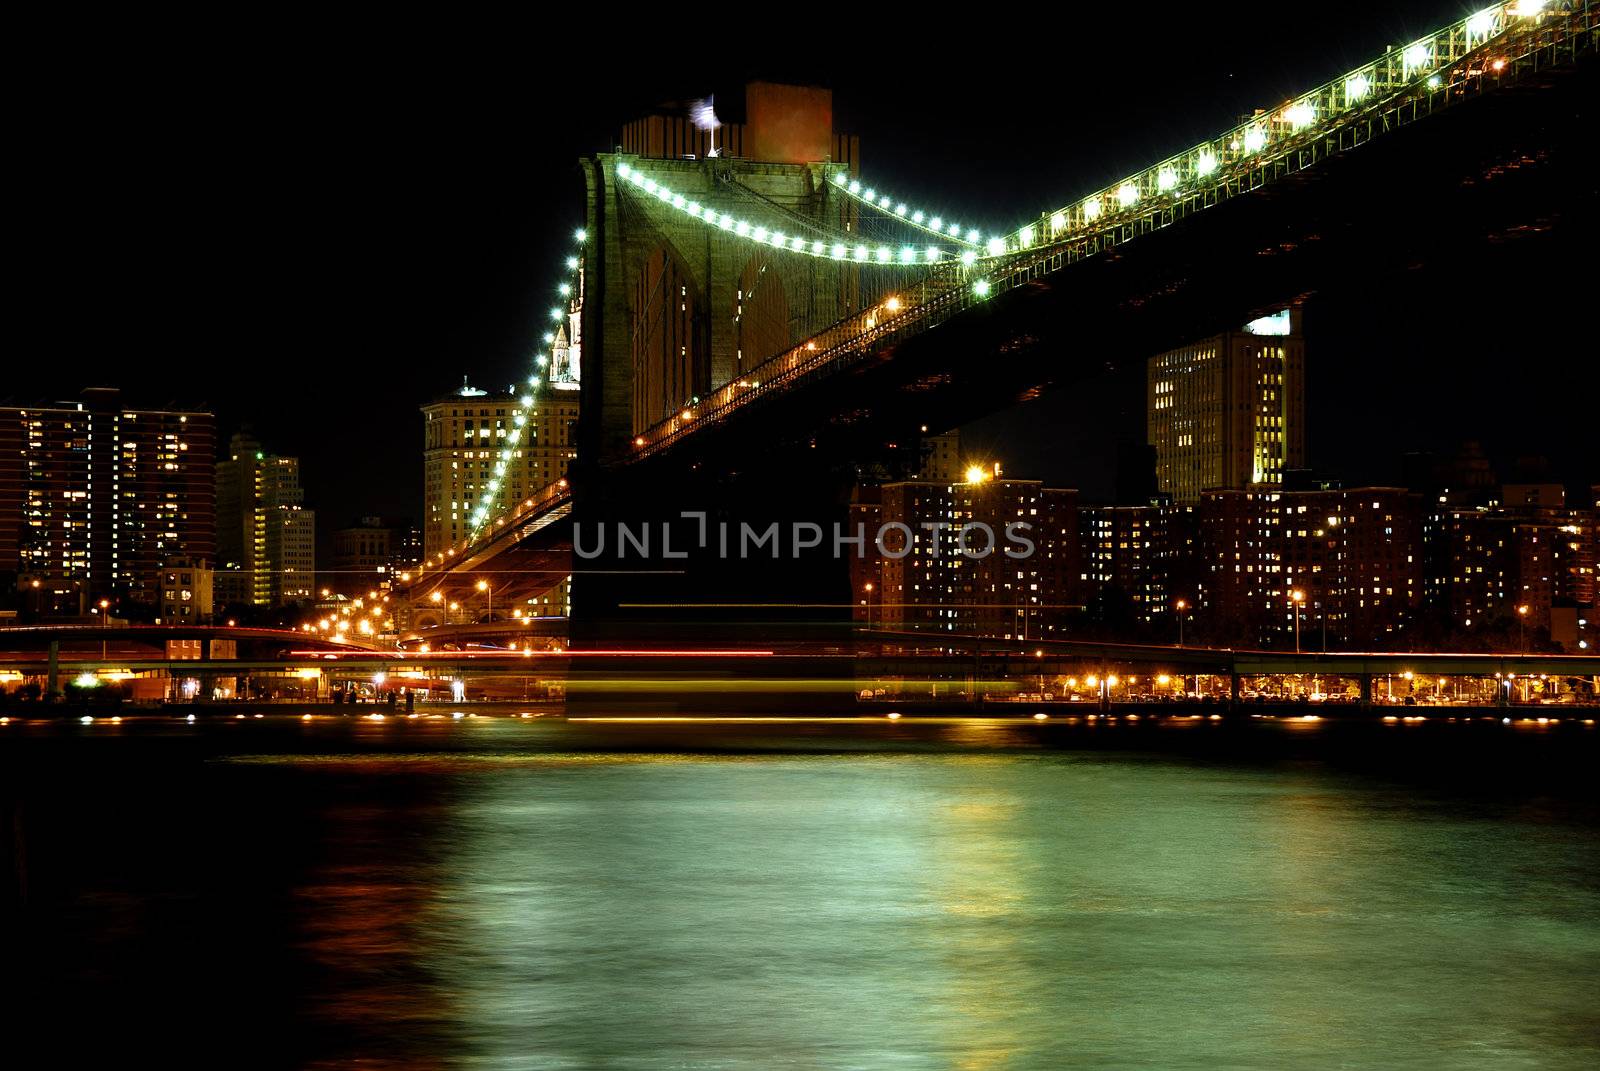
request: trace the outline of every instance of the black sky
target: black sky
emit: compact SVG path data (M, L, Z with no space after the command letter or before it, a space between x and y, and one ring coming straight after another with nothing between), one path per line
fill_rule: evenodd
M1455 3L1339 5L1247 4L1014 13L822 6L777 12L600 8L506 22L254 17L38 26L17 38L29 72L13 166L22 178L19 310L0 398L68 397L87 384L119 384L135 403L211 404L225 434L248 422L273 450L302 456L310 500L325 531L363 513L417 514L421 483L419 402L461 380L503 385L521 378L581 204L573 161L614 144L621 122L658 102L716 94L726 116L736 119L746 78L815 82L834 88L837 127L860 134L867 177L945 214L1008 228L1331 76L1469 10ZM1551 454L1568 478L1596 479L1592 313L1569 306L1575 276L1544 254L1482 276L1418 279L1362 302L1308 307L1312 463L1361 479L1395 479L1400 451L1482 438L1498 458ZM1110 443L1142 435L1142 385L1122 376L972 428L973 441L1010 460L1009 470L1110 494ZM1371 382L1381 373L1398 381L1375 398Z

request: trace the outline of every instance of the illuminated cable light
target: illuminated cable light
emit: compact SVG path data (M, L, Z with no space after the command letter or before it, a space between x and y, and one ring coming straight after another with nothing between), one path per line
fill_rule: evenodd
M1244 150L1249 153L1259 152L1266 145L1266 133L1263 128L1256 126L1249 129L1244 133L1243 144Z
M961 229L959 223L950 223L946 233L951 237L959 237Z
M545 344L553 344L555 337L553 333L547 332L543 335L543 340Z
M1031 225L1027 225L1019 230L1018 235L1019 244L1024 247L1031 246L1035 239L1035 228Z
M849 185L849 192L853 194L861 193L861 184L857 181L851 181Z
M1442 79L1437 75L1431 75L1427 80L1426 86L1431 90L1437 90L1442 84Z
M562 283L558 286L558 290L562 297L570 296L572 287L566 283Z
M1371 91L1372 84L1369 78L1362 73L1346 79L1345 86L1346 99L1350 101L1358 101L1365 98Z
M917 263L917 250L911 247L903 247L900 251L899 258L901 265L911 265Z
M853 259L857 262L864 262L868 259L869 253L868 249L863 245L857 245L853 251Z
M1083 208L1083 213L1086 220L1091 221L1096 219L1100 216L1102 208L1099 198L1091 198L1084 203Z
M1402 57L1405 72L1423 68L1430 65L1432 57L1431 45L1419 43L1410 46L1405 50Z
M1157 187L1159 191L1166 192L1174 188L1178 183L1178 178L1176 173L1171 167L1160 169L1157 176Z
M1545 0L1520 0L1512 7L1512 13L1520 17L1532 18L1541 14L1546 5Z
M1130 207L1138 201L1139 192L1136 186L1130 183L1123 183L1117 191L1117 198L1120 206L1124 208Z
M624 162L619 162L616 169L618 176L626 179L629 175L631 170L630 165Z
M1469 17L1466 24L1469 45L1475 40L1479 42L1485 41L1492 35L1494 20L1494 9L1485 9Z
M1006 251L1006 239L999 237L993 237L988 240L985 247L989 256L998 256L1003 255Z
M563 318L564 314L563 310L558 307L550 309L550 315L553 320L559 320Z
M887 264L892 262L894 257L893 250L886 246L878 247L876 255L878 262L882 264Z
M1051 215L1049 222L1052 233L1059 233L1065 229L1067 221L1065 212L1057 211Z
M980 298L986 298L990 292L990 284L988 280L984 279L980 279L973 284L973 291L976 296Z
M973 245L978 245L981 240L981 233L976 229L970 229L967 234L966 240Z
M681 195L674 195L671 199L671 204L676 208L683 208L687 200Z
M670 203L676 208L708 225L770 247L821 258L846 259L848 247L839 242L836 249L830 249L829 243L819 239L787 235L779 231L770 231L766 228L701 205L696 202L685 202L675 198ZM855 258L860 262L874 262L890 266L898 260L895 249L885 247L888 252L868 250L862 255ZM641 184L648 180L636 167L629 172L630 181ZM905 263L915 263L921 254L912 246L912 251ZM943 250L936 253L930 263L935 263L944 258Z
M588 236L586 229L580 228L575 231L575 240L580 243L586 242Z
M926 262L931 264L939 262L941 258L941 252L936 246L927 246L924 252Z
M975 251L969 249L962 252L960 258L961 264L966 267L970 267L976 262L977 254Z
M937 232L942 231L943 221L941 217L935 216L929 220L928 225L930 230Z
M902 217L906 216L908 212L908 207L904 202L897 204L894 210L895 214Z
M914 212L913 211L911 218L913 223L922 224L925 218L924 213L919 210Z
M1316 121L1316 113L1314 105L1309 102L1302 101L1287 109L1284 114L1285 118L1290 124L1293 129L1299 130L1309 126Z
M579 261L577 257L573 256L569 256L565 262L566 268L569 270L576 270L579 265Z
M1213 173L1217 167L1217 158L1211 150L1207 149L1200 152L1196 160L1196 171L1201 176L1207 176Z

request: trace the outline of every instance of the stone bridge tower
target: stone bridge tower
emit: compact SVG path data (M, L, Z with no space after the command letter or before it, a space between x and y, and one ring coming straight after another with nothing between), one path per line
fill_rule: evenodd
M746 90L745 122L704 131L682 114L649 116L625 127L621 152L598 154L582 162L587 196L584 326L586 342L579 452L587 464L604 465L627 455L634 437L752 370L763 359L788 348L860 308L860 270L852 264L769 249L710 225L619 180L618 164L634 168L697 203L737 218L784 219L791 235L811 243L823 235L858 230L857 205L830 182L840 170L854 174L858 165L858 139L833 132L831 92L816 88L753 82Z

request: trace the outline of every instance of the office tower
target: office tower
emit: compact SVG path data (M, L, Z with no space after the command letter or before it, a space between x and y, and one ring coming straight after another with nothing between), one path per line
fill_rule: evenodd
M214 596L218 606L234 604L262 607L274 607L311 601L315 586L315 513L303 507L304 492L299 483L299 459L268 454L254 437L243 433L232 436L227 458L216 465L217 537L218 566L214 578Z
M512 390L491 392L463 383L462 387L421 407L424 418L424 480L423 551L429 557L466 540L472 533L471 511L491 479L498 482L496 510L509 509L564 477L576 451L576 425L579 409L578 392L558 384L541 387L524 425L517 424L521 396Z
M1150 358L1147 364L1147 441L1155 448L1159 490L1180 502L1196 502L1204 490L1281 487L1284 471L1305 466L1304 348L1298 310L1287 309L1232 331Z

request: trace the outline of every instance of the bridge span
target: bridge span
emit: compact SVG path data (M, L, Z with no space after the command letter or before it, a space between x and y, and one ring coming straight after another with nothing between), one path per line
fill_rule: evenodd
M430 599L467 606L480 579L505 606L571 571L576 636L615 637L659 626L637 607L665 603L718 607L761 593L775 603L848 604L846 568L827 554L785 562L730 560L703 537L720 524L842 524L847 493L865 469L893 475L913 468L921 438L1215 331L1314 294L1371 286L1406 268L1469 262L1494 243L1546 230L1595 200L1587 159L1600 9L1587 2L1497 4L1376 58L1124 179L1043 213L1010 233L986 237L926 216L838 165L737 160L667 161L606 152L585 161L586 223L573 248L566 306L551 311L585 341L578 454L570 479L520 503L499 503L493 484L473 509L474 536L438 554L407 582L406 597L422 628ZM614 533L625 525L676 523L693 515L702 536L685 559L625 553L617 536L593 558L573 559L573 528ZM661 343L665 314L639 297L669 284L680 291L685 343L675 358ZM782 331L747 331L739 317L759 276ZM682 379L683 397L663 393L662 383ZM756 617L774 628L788 610Z

